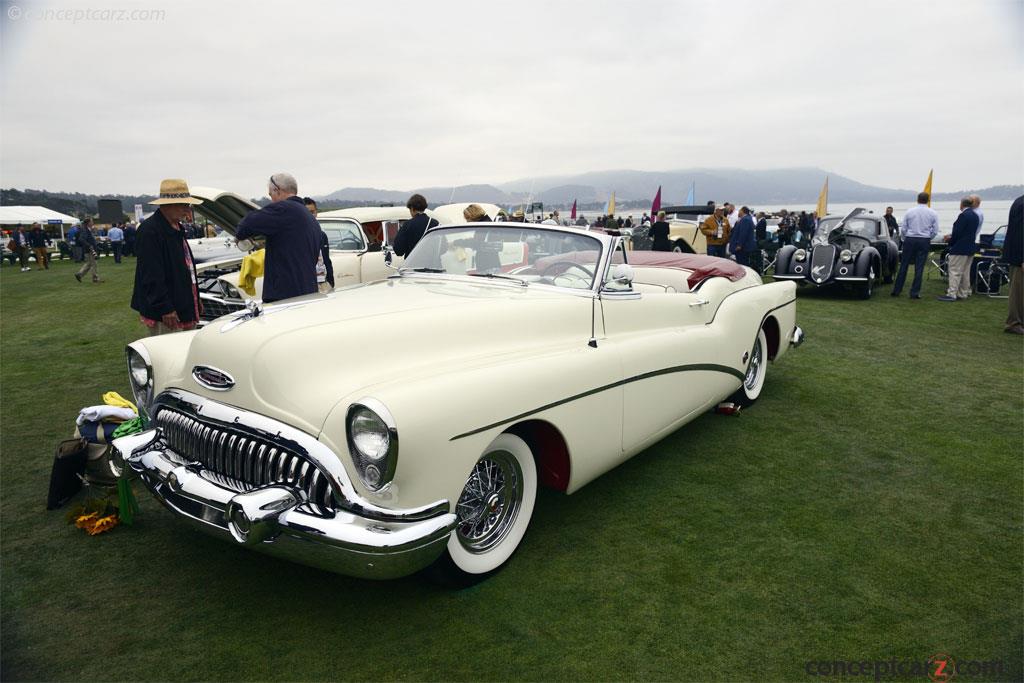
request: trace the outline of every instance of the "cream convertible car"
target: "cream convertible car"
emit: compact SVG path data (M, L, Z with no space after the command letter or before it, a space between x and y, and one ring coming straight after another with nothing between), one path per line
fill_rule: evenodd
M219 319L202 330L137 340L126 348L130 381L149 430L117 440L115 458L140 476L152 493L173 512L205 530L257 550L350 575L373 578L399 577L425 568L449 584L466 585L486 577L507 562L529 526L539 485L571 493L726 399L750 403L761 393L768 364L803 339L795 320L795 284L788 282L764 284L754 272L727 260L688 254L626 253L620 238L553 226L479 222L432 229L389 279L285 301Z

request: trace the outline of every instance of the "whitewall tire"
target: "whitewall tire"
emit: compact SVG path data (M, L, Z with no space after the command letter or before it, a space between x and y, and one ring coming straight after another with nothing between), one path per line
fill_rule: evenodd
M742 385L731 397L732 402L745 406L749 406L757 400L763 388L767 371L768 357L768 350L766 337L763 327L759 332L750 353L745 371Z
M533 454L524 440L512 434L505 433L498 436L486 449L472 469L454 510L460 521L451 535L444 553L430 569L430 574L444 584L461 587L475 584L497 571L508 561L518 547L529 525L536 499L538 477Z

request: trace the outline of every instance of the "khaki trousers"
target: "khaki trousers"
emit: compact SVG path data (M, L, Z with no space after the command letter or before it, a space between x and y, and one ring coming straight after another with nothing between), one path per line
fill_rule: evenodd
M148 336L157 336L165 334L170 334L179 330L174 329L167 326L160 321L156 321L156 325L152 327L146 326L148 331Z
M98 272L95 253L91 252L84 253L85 260L84 264L77 274L82 277L91 270L92 274L92 279L94 282L99 280Z
M1008 313L1005 328L1017 327L1024 327L1024 273L1022 273L1022 266L1010 266L1010 277L1009 292Z
M971 263L973 259L973 255L949 255L947 260L948 278L948 285L947 296L957 298L967 298L971 293L970 275Z
M37 263L37 269L48 269L49 261L47 247L35 247L33 249Z

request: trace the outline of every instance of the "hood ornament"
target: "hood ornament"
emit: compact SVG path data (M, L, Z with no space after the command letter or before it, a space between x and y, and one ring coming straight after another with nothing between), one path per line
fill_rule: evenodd
M198 365L193 367L192 371L192 375L195 381L202 386L215 391L226 391L231 389L235 384L234 380L228 373L210 366Z

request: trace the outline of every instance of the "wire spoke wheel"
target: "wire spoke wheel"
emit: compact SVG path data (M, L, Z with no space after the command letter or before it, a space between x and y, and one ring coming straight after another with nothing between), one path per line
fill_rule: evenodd
M473 553L482 553L492 548L504 538L515 521L523 498L523 474L514 456L504 451L496 451L487 454L478 461L471 474L455 509L460 521L457 530L457 537L464 548Z

